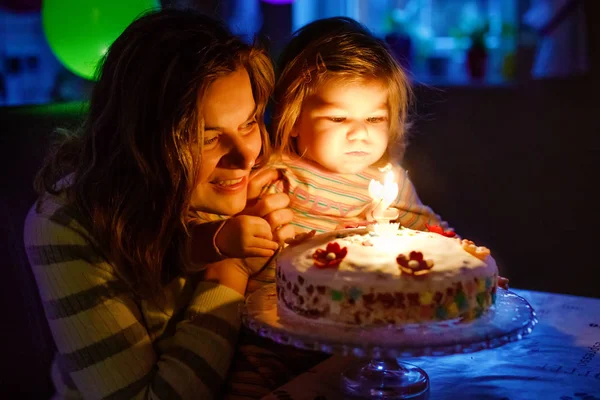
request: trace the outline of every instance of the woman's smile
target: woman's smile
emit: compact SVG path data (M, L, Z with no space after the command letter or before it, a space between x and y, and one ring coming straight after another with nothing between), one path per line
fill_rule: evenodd
M248 177L244 176L236 179L226 179L224 180L216 179L211 182L219 192L226 194L233 194L237 193L245 188L247 184L247 178Z

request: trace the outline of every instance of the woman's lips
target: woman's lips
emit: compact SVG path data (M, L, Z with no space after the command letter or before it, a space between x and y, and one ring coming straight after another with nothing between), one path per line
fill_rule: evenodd
M235 194L245 189L247 182L247 177L243 177L235 179L217 180L212 181L211 183L216 190L222 193L227 194Z

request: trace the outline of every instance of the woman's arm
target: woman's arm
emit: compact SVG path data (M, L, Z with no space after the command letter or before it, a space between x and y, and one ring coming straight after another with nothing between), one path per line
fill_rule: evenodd
M141 301L135 298L112 268L90 245L84 230L77 227L58 209L47 215L40 215L32 210L28 216L25 228L25 243L29 260L40 292L48 322L58 350L58 362L65 382L85 398L167 399L216 397L228 369L240 325L239 306L244 297L237 291L217 282L200 282L191 295L183 296L182 279L177 279L168 287L165 302L156 307L155 302ZM180 322L160 334L161 338L156 339L155 326L149 326L148 321L162 321L163 326L177 320L177 314L182 314ZM184 306L177 303L185 296L189 300Z

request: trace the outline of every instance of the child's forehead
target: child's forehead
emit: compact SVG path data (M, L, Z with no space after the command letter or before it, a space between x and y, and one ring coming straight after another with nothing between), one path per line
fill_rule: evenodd
M387 86L386 79L372 75L357 74L349 73L337 73L328 71L321 75L314 83L314 89L318 90L323 87L329 87L333 86L340 87L356 85L358 84L363 85L379 85L385 87Z
M315 85L309 96L314 102L329 103L332 99L343 98L349 95L363 94L372 97L376 97L387 100L388 96L388 87L383 80L372 78L339 77L335 79L330 79Z
M381 109L383 110L387 109L389 100L389 94L386 87L376 82L366 85L359 82L348 83L344 85L330 85L314 92L305 99L303 106L304 110L330 108L354 109L358 106L363 110L368 110L372 111Z

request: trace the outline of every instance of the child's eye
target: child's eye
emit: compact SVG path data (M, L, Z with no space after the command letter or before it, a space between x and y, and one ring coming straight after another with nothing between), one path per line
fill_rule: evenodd
M252 129L257 123L256 119L255 119L246 123L242 128L242 130L247 131Z
M345 117L328 117L329 120L333 122L340 123L340 122L344 122L346 119Z
M379 123L384 122L388 119L387 118L383 116L378 116L380 117L371 117L367 118L367 122L372 123Z

